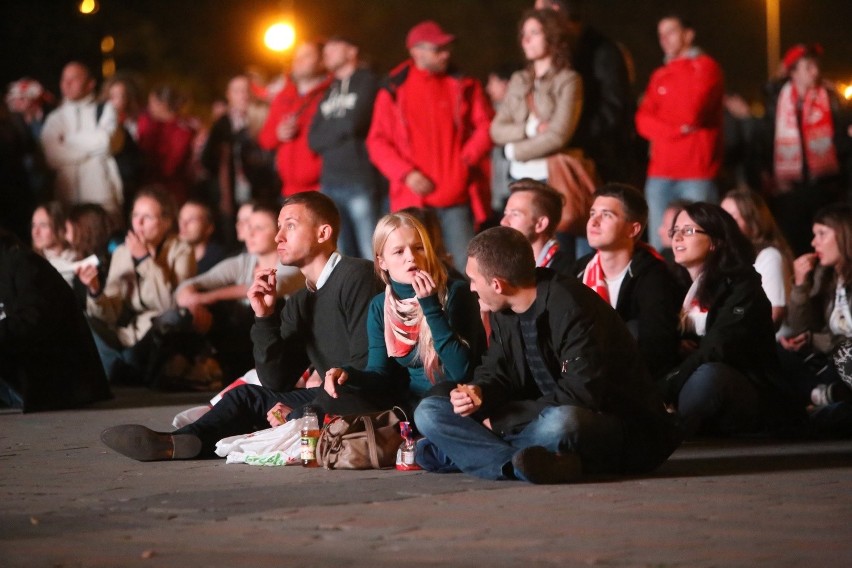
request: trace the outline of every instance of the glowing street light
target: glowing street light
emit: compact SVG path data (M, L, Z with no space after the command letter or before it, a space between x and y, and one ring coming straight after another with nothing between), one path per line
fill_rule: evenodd
M95 0L82 0L80 3L78 8L80 12L85 15L89 15L93 14L97 12L99 8L99 3Z
M276 52L283 52L288 50L295 44L295 29L290 23L280 22L269 27L265 33L264 38L264 42L267 48Z

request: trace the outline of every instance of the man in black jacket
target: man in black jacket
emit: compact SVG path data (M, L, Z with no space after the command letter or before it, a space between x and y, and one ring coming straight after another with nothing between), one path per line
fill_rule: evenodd
M331 199L317 192L302 192L287 198L279 216L278 255L282 264L298 267L306 279L306 287L289 298L279 317L275 310L276 289L275 270L258 271L247 294L256 318L251 332L258 375L263 386L243 385L228 391L219 403L197 421L171 433L156 432L140 425L121 425L104 430L101 440L113 450L140 461L183 459L212 455L217 441L223 438L278 425L288 418L299 417L304 404L315 404L333 413L376 411L374 407L358 407L359 401L347 397L345 408L336 408L321 386L299 389L294 388L307 367L313 367L322 378L328 369L348 365L361 368L366 364L368 347L366 320L369 304L380 288L371 262L341 256L335 249L340 217Z
M661 378L678 363L679 332L678 327L681 304L685 291L677 283L660 254L639 240L647 224L648 206L642 194L632 186L612 183L601 187L596 193L587 227L587 237L590 244L597 251L578 260L573 272L581 281L594 290L616 310L637 341L643 358L654 380Z
M583 473L621 473L650 471L664 461L678 445L679 433L646 371L633 338L615 312L592 291L573 278L562 277L547 269L536 269L532 252L524 236L511 228L497 227L479 234L469 243L467 268L472 290L478 293L482 309L491 311L490 347L470 386L436 387L415 411L416 425L427 438L418 443L417 462L429 471L461 471L487 479L520 479L535 483L573 482Z

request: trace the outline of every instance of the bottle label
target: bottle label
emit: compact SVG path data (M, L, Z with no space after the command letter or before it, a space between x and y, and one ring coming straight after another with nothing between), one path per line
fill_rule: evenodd
M300 456L303 461L316 461L316 449L318 438L313 436L302 436L300 446Z

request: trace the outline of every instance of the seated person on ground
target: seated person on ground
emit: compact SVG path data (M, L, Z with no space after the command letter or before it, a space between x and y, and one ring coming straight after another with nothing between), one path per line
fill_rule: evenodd
M206 203L196 200L188 200L180 209L178 216L179 238L192 247L197 269L197 274L203 274L226 257L225 250L213 237L215 230L212 210Z
M286 199L279 215L276 239L279 260L282 264L297 267L306 279L306 287L289 298L280 314L276 310L277 280L275 268L257 272L247 294L256 319L251 332L256 367L262 386L244 385L228 391L212 409L195 422L170 433L157 432L140 425L121 425L104 430L101 440L113 450L140 461L183 459L214 455L216 442L225 437L253 432L270 426L270 412L279 402L292 412L282 414L282 418L294 418L321 393L328 397L322 387L294 389L306 369L312 366L322 378L329 369L347 366L364 369L368 360L367 315L371 300L380 289L371 264L368 260L343 257L336 251L336 238L340 223L338 211L330 198L318 192L301 192ZM353 407L348 411L359 412L361 408Z
M369 343L369 354L366 368L333 368L325 374L325 390L334 399L361 398L373 404L376 412L399 405L410 417L416 404L437 382L448 382L455 384L469 381L485 347L484 331L480 322L478 304L466 281L448 280L447 271L433 250L426 230L417 219L403 212L384 216L379 222L373 236L375 269L386 288L372 300L367 323Z
M754 250L731 216L719 206L706 203L692 203L678 214L671 232L675 261L689 271L692 283L683 302L681 317L681 362L657 382L666 401L678 414L684 434L689 437L699 433L722 435L760 433L793 426L800 417L796 411L792 389L780 375L770 304L761 286L760 277L754 268Z
M538 484L576 481L582 474L647 472L662 464L675 449L681 438L650 378L632 336L614 310L576 278L558 275L550 269L536 267L529 241L513 228L495 227L477 235L469 245L466 271L482 308L491 311L491 336L488 350L468 387L447 387L440 393L438 385L419 405L415 412L416 427L427 438L418 442L416 462L429 471L460 471L488 479L520 479Z
M681 290L661 256L652 248L640 240L647 222L648 210L644 197L638 190L629 185L612 183L597 189L586 231L589 244L597 251L577 261L574 272L581 281L597 293L615 309L637 341L644 360L653 378L658 378L677 364L679 337L678 329L680 305L685 290Z
M191 248L173 234L175 216L172 198L160 188L151 186L140 190L135 198L132 210L131 226L122 245L117 248L112 258L106 283L101 283L97 267L86 265L78 268L77 275L88 290L87 311L104 368L110 381L139 383L145 380L153 343L150 332L153 319L174 306L174 291L181 282L195 274L195 262Z

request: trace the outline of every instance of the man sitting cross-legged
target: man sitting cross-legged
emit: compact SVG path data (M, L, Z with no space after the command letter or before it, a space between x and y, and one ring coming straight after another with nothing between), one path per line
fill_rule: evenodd
M520 479L535 483L574 482L584 473L629 473L650 471L665 461L679 443L678 431L648 375L635 342L614 310L575 278L559 276L550 269L537 268L528 240L514 228L496 227L477 235L469 244L466 270L473 291L478 292L481 307L491 312L491 335L489 349L469 386L436 388L415 410L415 423L426 439L418 442L416 461L429 471L460 471L488 479Z
M278 254L282 264L295 266L303 272L307 287L290 297L279 317L274 310L276 294L275 269L259 270L247 294L257 319L251 331L256 365L262 386L244 385L229 391L219 403L197 421L171 433L156 432L139 425L122 425L106 429L101 436L102 441L115 451L141 461L190 458L213 455L216 442L222 438L277 425L300 414L303 405L311 403L319 396L326 402L328 398L322 388L293 389L304 371L311 365L321 377L331 368L347 365L361 367L366 364L368 347L366 317L371 299L379 290L372 263L366 260L343 257L335 250L340 215L329 197L316 192L303 192L286 199L279 215ZM344 409L324 408L336 412L358 412L363 410L354 406Z

